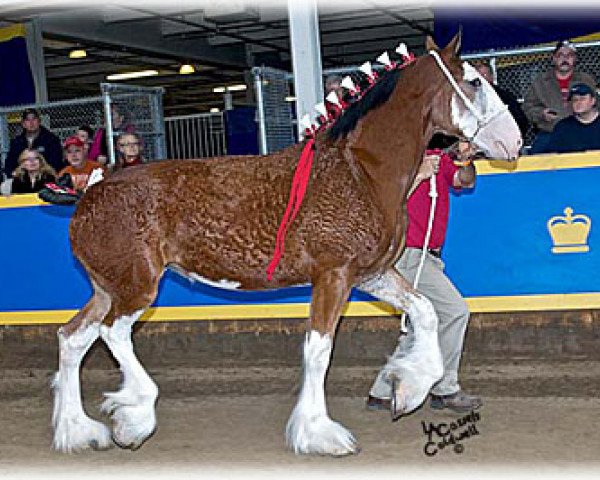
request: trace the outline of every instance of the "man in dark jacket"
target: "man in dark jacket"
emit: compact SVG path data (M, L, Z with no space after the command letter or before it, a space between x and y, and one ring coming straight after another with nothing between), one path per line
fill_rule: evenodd
M576 152L592 150L600 150L600 116L597 106L597 93L595 89L584 83L580 83L570 86L569 99L574 114L561 120L556 125L551 135L545 151L562 153L567 152Z
M12 177L12 173L18 165L18 158L22 151L28 148L34 149L43 155L46 160L58 173L65 165L63 158L61 144L58 137L40 124L40 120L39 113L34 108L29 108L23 111L21 125L23 130L22 133L11 141L9 151L4 166L4 173L7 179Z

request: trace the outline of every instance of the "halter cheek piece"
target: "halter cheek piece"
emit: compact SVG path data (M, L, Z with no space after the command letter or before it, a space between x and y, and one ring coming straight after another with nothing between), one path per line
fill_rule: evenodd
M466 137L469 142L471 142L476 138L480 131L494 121L498 117L504 114L508 111L508 107L505 105L498 111L487 117L481 115L469 98L465 94L460 88L458 84L436 51L430 49L429 54L432 55L438 65L455 91L461 99L467 108L477 120L477 128L473 135Z

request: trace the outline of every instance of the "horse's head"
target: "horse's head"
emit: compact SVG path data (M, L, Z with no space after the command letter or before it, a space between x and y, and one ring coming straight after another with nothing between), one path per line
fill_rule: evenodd
M441 108L437 108L434 117L435 129L447 134L464 138L471 142L489 158L516 160L522 143L522 138L518 127L514 119L491 85L468 63L461 60L459 56L461 34L460 31L444 49L439 49L432 39L428 37L426 47L436 65L444 84L436 98Z

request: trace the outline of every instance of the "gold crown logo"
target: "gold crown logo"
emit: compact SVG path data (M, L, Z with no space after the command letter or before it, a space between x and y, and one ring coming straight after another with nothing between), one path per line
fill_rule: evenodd
M587 244L587 240L591 226L591 220L588 216L579 214L573 216L573 209L569 207L564 209L565 216L555 216L549 219L547 223L548 230L552 238L553 244L552 253L565 253L586 252L590 250Z

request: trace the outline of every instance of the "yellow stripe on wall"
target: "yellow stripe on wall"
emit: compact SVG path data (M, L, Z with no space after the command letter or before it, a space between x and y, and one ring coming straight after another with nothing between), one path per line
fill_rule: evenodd
M7 196L0 196L0 209L5 208L12 208L27 207L45 205L49 205L38 197L34 192L33 194L22 194Z
M559 170L577 168L600 167L600 151L593 151L591 152L585 152L562 154L542 155L522 156L516 162L512 162L493 160L479 160L475 162L478 175L514 173Z
M513 162L490 160L480 160L476 161L477 174L482 175L514 173L558 170L576 168L581 168L600 167L600 151L593 151L593 152L547 155L523 156L517 162ZM14 208L49 205L38 198L37 194L24 194L5 197L0 197L0 209L5 208Z
M0 28L0 42L8 41L15 37L25 37L26 33L25 24L16 24L6 27Z
M142 320L156 322L164 321L253 320L262 319L307 318L309 314L309 303L304 303L283 304L233 305L180 307L159 307L151 308L142 316ZM465 299L472 313L566 310L587 309L600 309L600 293L581 293L579 294L563 294L493 297L474 297ZM0 325L34 325L66 323L76 314L78 310L49 310L42 311L0 312ZM347 317L376 317L396 315L402 313L382 302L349 302L342 314Z

